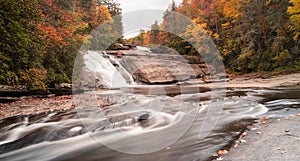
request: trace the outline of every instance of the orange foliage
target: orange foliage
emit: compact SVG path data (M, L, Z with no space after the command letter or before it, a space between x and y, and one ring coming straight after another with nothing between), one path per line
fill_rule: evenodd
M64 45L69 45L69 41L77 35L73 35L75 31L80 28L87 27L87 24L82 21L83 14L84 14L83 10L78 7L76 11L66 11L54 3L54 0L42 0L41 5L42 10L42 14L41 16L43 20L42 22L38 24L38 28L43 34L39 36L45 40L45 44L49 47L53 47L57 45L57 44Z
M144 42L142 43L145 45L149 45L149 39L150 41L149 37L150 33L149 31L147 32L144 34L143 33L143 38Z

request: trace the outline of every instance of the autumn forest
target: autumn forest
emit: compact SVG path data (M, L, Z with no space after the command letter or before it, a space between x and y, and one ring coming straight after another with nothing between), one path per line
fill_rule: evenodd
M141 30L141 34L138 36L129 40L128 43L135 43L140 45L159 44L163 44L174 49L182 54L199 55L188 42L195 44L201 45L201 33L203 29L213 40L222 57L222 60L228 72L237 72L242 73L268 71L287 72L298 72L300 69L300 0L204 0L184 0L180 5L171 4L169 8L164 15L164 20L161 25L156 22L152 25L150 31ZM178 36L189 38L186 40L182 40L177 36L164 32L159 31L167 26L173 26L180 25L178 20L177 24L169 24L168 16L172 11L181 13L188 17L195 23L187 27L185 31Z
M2 0L0 2L0 21L1 25L0 32L1 37L0 50L0 84L9 85L24 85L33 90L44 89L47 87L53 87L55 84L71 82L74 62L75 58L82 43L86 41L91 31L97 27L101 22L108 21L113 21L112 16L120 14L121 10L115 2L104 0L97 1L91 0ZM122 31L120 26L118 29L109 28L106 30L114 30L111 35L119 36ZM122 26L120 18L118 23L114 23Z

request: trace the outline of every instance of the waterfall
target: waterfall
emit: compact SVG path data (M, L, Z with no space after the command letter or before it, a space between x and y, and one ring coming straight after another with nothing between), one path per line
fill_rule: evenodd
M133 83L133 79L130 73L126 71L118 61L111 56L107 55L104 51L88 51L84 56L84 60L85 66L93 76L94 77L95 85L96 87L115 88L126 87L129 85ZM86 77L85 79L92 79L87 77ZM90 82L92 81L88 80L86 81Z
M118 60L113 57L114 56L108 55L110 60L120 73L125 79L128 84L135 84L134 80L132 76L132 74L131 74L123 67L119 61L120 60Z

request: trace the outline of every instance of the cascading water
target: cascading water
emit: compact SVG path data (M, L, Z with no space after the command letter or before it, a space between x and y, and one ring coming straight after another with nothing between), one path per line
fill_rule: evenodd
M127 72L124 68L118 61L118 60L109 55L107 55L104 51L98 52L100 51L88 51L84 56L84 63L86 67L93 75L95 79L95 86L98 87L115 88L126 87L134 83L134 81L130 73Z
M108 56L111 62L115 66L118 71L123 77L129 85L135 84L134 80L132 76L133 75L129 73L121 64L117 58L116 60L113 56L109 55Z

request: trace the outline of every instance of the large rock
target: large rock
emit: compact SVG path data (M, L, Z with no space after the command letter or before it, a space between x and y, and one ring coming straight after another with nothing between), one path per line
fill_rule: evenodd
M204 78L211 73L210 72L202 59L196 56L182 56L178 54L170 53L172 54L160 54L137 50L121 50L117 51L88 51L84 56L84 62L85 66L77 72L74 86L76 88L115 88L124 87L133 82L140 82L148 84L166 84L180 82L198 78ZM133 76L134 81L132 79Z
M162 54L148 53L137 51L127 51L122 58L121 63L124 68L131 73L136 81L145 83L150 84L156 84L171 83L188 80L191 78L196 78L204 74L200 67L195 71L193 66L188 63L192 60L187 60L180 55L174 54ZM193 62L202 62L199 60L193 59Z
M156 65L150 64L146 65L144 65L138 68L133 74L134 79L139 81L141 82L153 84L156 83L171 83L179 81L177 80L175 74L171 73L171 71L168 71L167 68ZM186 79L188 79L187 77Z

